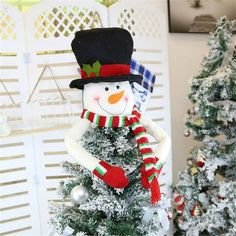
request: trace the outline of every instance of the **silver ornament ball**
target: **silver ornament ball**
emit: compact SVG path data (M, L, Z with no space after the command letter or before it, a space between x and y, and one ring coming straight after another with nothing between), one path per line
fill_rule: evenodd
M199 112L199 107L198 106L194 106L193 109L195 113L195 114Z
M186 137L189 137L190 136L190 132L187 128L184 133L185 138Z
M73 189L71 190L70 197L72 202L77 205L80 205L86 202L89 196L89 193L87 188L81 185L80 185L73 187Z

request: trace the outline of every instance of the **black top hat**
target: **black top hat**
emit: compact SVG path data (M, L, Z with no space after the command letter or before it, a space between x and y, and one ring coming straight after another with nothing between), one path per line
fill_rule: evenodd
M132 38L130 34L127 30L119 28L95 28L97 29L85 30L76 32L75 37L72 42L71 46L81 70L81 79L77 79L73 80L70 84L70 88L83 89L85 84L89 83L106 82L114 82L125 81L141 83L142 79L142 75L135 75L130 73L130 67L131 57L133 50L133 42Z

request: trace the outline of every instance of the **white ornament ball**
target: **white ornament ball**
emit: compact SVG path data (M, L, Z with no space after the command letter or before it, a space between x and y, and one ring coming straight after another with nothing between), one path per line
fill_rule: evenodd
M77 205L80 205L86 202L89 196L89 193L87 188L81 185L79 185L74 187L73 186L72 192L71 190L70 197L72 202Z

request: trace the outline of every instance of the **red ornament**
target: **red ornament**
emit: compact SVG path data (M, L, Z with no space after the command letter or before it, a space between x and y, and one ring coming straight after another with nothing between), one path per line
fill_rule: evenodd
M221 196L218 196L218 199L223 200L225 200L225 197Z
M205 165L206 159L205 155L201 152L200 153L197 158L196 166L197 166L201 168Z
M174 196L174 204L177 206L182 205L184 202L184 197L181 195L177 193L175 193Z
M180 206L176 206L176 209L177 213L182 214L185 206L185 203L181 204Z
M197 203L192 210L191 213L192 216L197 216L201 215L201 208L199 204Z
M181 195L177 193L175 193L174 196L174 203L177 213L181 214L183 211L185 206L184 197Z
M196 163L197 167L198 167L202 168L205 164L205 162L197 161Z

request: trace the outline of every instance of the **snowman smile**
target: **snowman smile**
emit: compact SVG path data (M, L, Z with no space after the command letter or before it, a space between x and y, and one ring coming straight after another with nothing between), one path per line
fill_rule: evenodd
M120 82L115 82L113 83L109 82L89 83L85 85L83 95L83 100L84 108L90 111L98 114L104 116L123 116L131 114L133 109L134 104L133 93L129 81L124 81Z
M116 113L116 114L110 112L102 106L98 98L97 102L100 108L104 111L110 115L119 115L123 114L126 109L127 105L127 100L125 100L125 105L121 112L120 113Z

